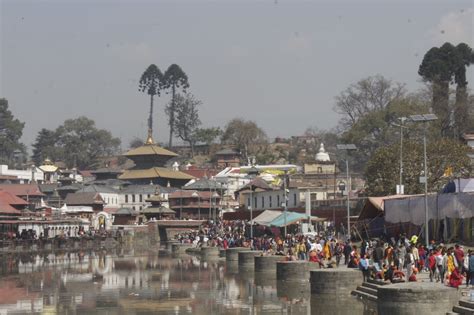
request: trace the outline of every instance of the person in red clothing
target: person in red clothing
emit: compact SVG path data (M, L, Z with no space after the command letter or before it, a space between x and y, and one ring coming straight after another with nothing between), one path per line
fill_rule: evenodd
M415 282L417 281L416 274L418 273L418 269L415 267L414 266L412 273L409 278L408 281L411 282Z
M418 268L421 273L426 268L425 264L427 256L427 252L423 245L420 245L418 251L419 259L417 268Z
M462 248L459 244L457 244L455 245L454 254L455 258L457 262L458 270L461 274L463 273L464 257L464 252Z
M428 263L430 282L433 282L434 277L435 278L437 266L436 265L436 250L431 250L428 257Z
M458 271L458 269L454 269L450 276L449 277L449 286L456 288L458 288L462 283L463 276Z
M228 249L228 242L226 238L223 240L223 247L224 249Z

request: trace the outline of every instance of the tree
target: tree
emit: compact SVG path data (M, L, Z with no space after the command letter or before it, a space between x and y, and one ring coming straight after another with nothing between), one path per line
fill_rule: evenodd
M429 142L427 146L428 170L428 187L429 191L438 191L450 180L450 176L445 176L446 170L450 169L452 173L458 176L469 176L471 169L471 164L468 156L469 148L465 145L453 140L444 138ZM369 196L381 196L394 194L396 190L396 186L399 182L399 144L392 144L392 145L381 147L374 153L367 164L366 172L367 192ZM424 192L424 185L419 182L419 177L423 175L424 166L423 145L419 142L411 140L404 142L403 158L404 156L404 182L406 194L418 194Z
M378 148L384 146L400 142L400 122L399 118L421 113L428 113L429 104L423 103L415 96L405 96L404 98L395 100L384 108L377 110L373 110L361 116L353 126L341 135L340 143L351 143L356 144L357 150L351 153L351 168L362 173L366 163ZM407 139L416 135L420 126L415 126L409 129L404 129L404 137Z
M183 96L179 94L176 94L174 100L170 101L174 103L174 109L176 114L173 128L176 132L178 137L184 141L188 142L191 148L191 157L194 158L194 146L197 140L196 135L198 128L201 124L199 117L198 108L201 104L201 101L197 100L193 95L188 93ZM171 109L171 107L167 107Z
M426 82L430 82L432 85L432 106L433 112L438 116L442 135L446 135L449 131L450 120L449 97L449 85L452 79L453 73L453 68L451 64L452 60L451 55L454 55L454 48L450 43L445 43L441 48L435 47L431 48L425 55L419 67L418 73Z
M196 136L196 141L199 142L205 143L209 145L213 144L215 140L219 138L222 134L222 130L218 127L211 127L209 128L198 128L196 131L195 138Z
M182 89L183 92L186 92L186 89L189 88L189 84L187 75L184 72L178 65L172 63L165 72L163 80L163 88L167 90L171 90L171 101L169 105L166 109L166 113L168 116L168 123L170 128L169 137L169 141L168 145L171 149L172 145L172 141L174 132L176 111L176 100L177 90Z
M472 119L472 115L469 110L469 104L467 88L466 69L470 64L474 63L474 54L471 48L466 43L461 43L456 46L455 61L455 67L454 74L456 86L456 98L453 110L454 124L455 128L454 133L455 138L460 139L464 133L468 132L469 130Z
M225 128L223 134L221 138L222 142L235 145L242 153L245 160L247 160L251 154L257 154L258 147L267 143L267 138L266 134L255 122L251 121L246 121L239 118L235 118L228 123Z
M25 124L14 117L12 113L9 109L8 102L6 98L0 98L0 164L6 164L10 166L14 166L19 155L26 155L26 148L20 141Z
M97 167L101 158L114 155L118 152L120 144L120 139L113 137L109 131L97 128L94 121L85 117L81 117L74 119L68 119L54 131L43 129L39 132L34 145L34 158L39 165L47 156L54 161L63 160L69 168L76 167L80 169L89 169Z
M346 130L358 122L358 120L370 112L383 110L392 102L403 97L406 93L405 89L403 84L389 80L380 75L376 75L358 81L350 86L338 96L336 98L336 103L333 110L342 115L340 126L342 130Z
M129 144L129 148L132 149L137 148L143 145L143 141L140 138L136 137L132 139Z
M155 64L151 64L145 71L142 75L139 82L139 91L147 93L150 97L150 109L148 121L148 136L147 143L152 142L153 130L153 105L155 95L160 95L160 90L163 82L163 75L159 68Z
M56 147L56 142L58 137L55 131L50 130L43 128L39 132L33 145L33 152L32 159L36 165L41 165L45 159L50 158L55 158L62 157L62 152L59 152L59 148Z

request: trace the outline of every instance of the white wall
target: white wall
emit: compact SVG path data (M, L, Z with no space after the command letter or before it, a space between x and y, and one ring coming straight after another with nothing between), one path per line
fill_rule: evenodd
M249 201L251 195L252 197L252 209L256 210L281 209L284 202L284 190L271 190L273 191L255 192L251 193L244 193L245 207L249 208ZM288 207L292 208L300 206L301 196L299 189L290 189L287 195L288 203ZM303 199L304 197L304 191L303 193Z
M26 170L20 170L10 169L9 170L8 165L0 165L0 175L4 175L15 176L20 179L21 183L28 183L32 181L33 173L31 167ZM38 182L42 182L44 179L44 174L39 168L35 167L34 178L34 180Z

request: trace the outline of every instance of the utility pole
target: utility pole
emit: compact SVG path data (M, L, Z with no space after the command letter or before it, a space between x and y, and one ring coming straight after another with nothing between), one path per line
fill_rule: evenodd
M404 194L403 177L403 129L406 128L403 123L408 119L405 117L399 117L398 120L400 120L400 124L396 124L392 123L393 127L394 126L400 127L400 157L399 184L396 190L396 193L402 195Z
M287 232L287 208L288 204L287 199L288 199L287 194L287 171L285 171L284 176L284 228L285 238L286 240Z
M337 147L338 150L342 150L346 151L346 161L345 159L346 165L346 178L347 184L346 182L347 190L346 188L347 194L347 202L346 200L347 206L347 236L349 240L351 236L350 227L350 191L351 189L349 173L348 152L351 150L355 150L357 149L355 145L353 144L338 144Z
M420 177L420 183L424 183L424 195L425 217L425 224L424 222L425 227L424 231L425 235L425 242L427 249L429 245L429 223L428 200L428 178L427 161L426 144L427 122L437 120L437 116L433 114L425 114L423 115L411 115L410 118L413 122L422 122L424 125L423 137L424 159L424 173L422 177Z

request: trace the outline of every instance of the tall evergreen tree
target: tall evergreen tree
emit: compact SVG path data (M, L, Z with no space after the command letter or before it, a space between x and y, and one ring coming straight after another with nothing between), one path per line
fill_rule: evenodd
M184 93L189 86L188 78L185 72L176 64L171 64L165 72L163 82L163 88L171 92L171 101L166 111L168 118L168 122L170 130L169 135L169 140L168 145L171 149L172 145L173 136L175 129L176 103L176 95L179 89L182 89Z
M445 43L440 48L436 47L431 48L425 55L417 73L422 76L424 80L432 84L432 107L433 111L438 117L438 122L440 126L441 135L446 136L452 135L451 124L451 110L449 104L449 86L452 80L454 73L454 57L456 53L456 49L451 43Z
M469 131L470 119L473 119L470 116L467 87L466 73L466 69L470 64L474 63L474 54L471 48L466 43L462 43L456 46L456 50L454 62L454 78L456 85L456 98L453 110L454 126L454 136L457 138L461 138L464 133Z
M148 135L146 143L150 144L153 143L153 117L154 95L160 95L160 90L162 85L163 75L159 68L155 64L151 64L145 71L142 75L139 82L139 91L147 93L150 97L150 108L148 122Z
M56 159L61 155L56 151L58 151L56 147L57 135L55 131L50 130L43 128L39 132L33 145L33 152L32 159L36 165L41 165L46 158L52 158Z

